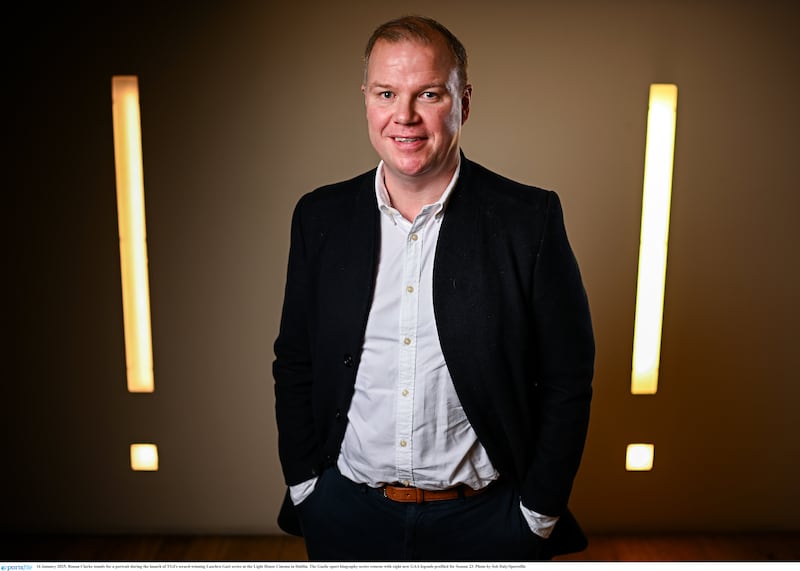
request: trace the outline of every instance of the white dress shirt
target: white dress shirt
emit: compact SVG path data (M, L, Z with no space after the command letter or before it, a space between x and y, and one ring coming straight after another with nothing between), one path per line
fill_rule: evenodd
M423 207L413 222L405 219L392 205L383 177L382 161L376 172L375 190L380 213L380 249L374 296L366 327L364 344L355 384L355 390L348 413L348 422L337 465L342 475L353 481L374 487L396 483L432 490L441 490L464 483L474 489L483 488L499 477L464 413L442 353L433 308L432 281L436 245L447 202L459 175L460 164L439 200ZM557 518L537 514L520 505L532 531L544 537L548 536ZM313 491L316 479L291 487L292 499L296 505Z
M432 281L435 250L446 204L458 175L458 169L438 201L423 207L413 222L407 220L393 207L383 181L381 163L376 174L376 193L381 214L380 250L374 296L366 327L364 344L355 384L355 391L348 414L348 423L338 462L341 473L351 480L373 486L396 483L433 490L446 489L462 483L474 489L485 487L498 476L462 409L441 350L433 309Z

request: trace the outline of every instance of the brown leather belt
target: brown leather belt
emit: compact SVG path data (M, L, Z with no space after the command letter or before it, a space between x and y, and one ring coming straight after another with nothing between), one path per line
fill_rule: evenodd
M479 494L486 490L486 487L476 490L464 484L461 484L455 487L443 490L425 490L413 487L388 485L383 486L383 495L387 498L393 501L407 503L421 503L433 501L450 500L474 496Z

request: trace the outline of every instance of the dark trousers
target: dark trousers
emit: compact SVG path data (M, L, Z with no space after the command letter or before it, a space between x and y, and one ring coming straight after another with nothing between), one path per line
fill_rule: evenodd
M321 475L313 493L297 507L309 557L313 561L522 561L539 559L542 540L531 532L520 510L518 495L510 485L501 481L493 483L483 494L465 498L421 503L400 503L384 498L382 491L353 482L342 476L336 468L330 468Z

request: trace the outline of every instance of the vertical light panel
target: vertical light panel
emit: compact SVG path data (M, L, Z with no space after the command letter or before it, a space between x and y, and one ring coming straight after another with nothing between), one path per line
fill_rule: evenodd
M129 392L153 392L154 388L146 235L140 114L138 80L136 76L114 76L112 80L112 104L118 214L125 344L126 352L127 384Z
M158 450L155 444L140 443L138 444L131 444L130 449L130 457L131 469L135 471L158 471Z
M645 157L642 213L633 348L631 390L632 394L655 394L657 390L664 298L673 165L676 121L677 86L670 84L652 84L650 88Z

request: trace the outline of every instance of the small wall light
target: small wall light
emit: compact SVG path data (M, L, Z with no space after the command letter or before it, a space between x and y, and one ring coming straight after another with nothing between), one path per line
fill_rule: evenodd
M130 448L131 468L135 471L156 471L159 469L158 462L158 452L157 445L140 443L141 444L131 444Z
M626 470L631 471L648 471L652 470L654 461L654 444L630 444L627 446L626 461Z

